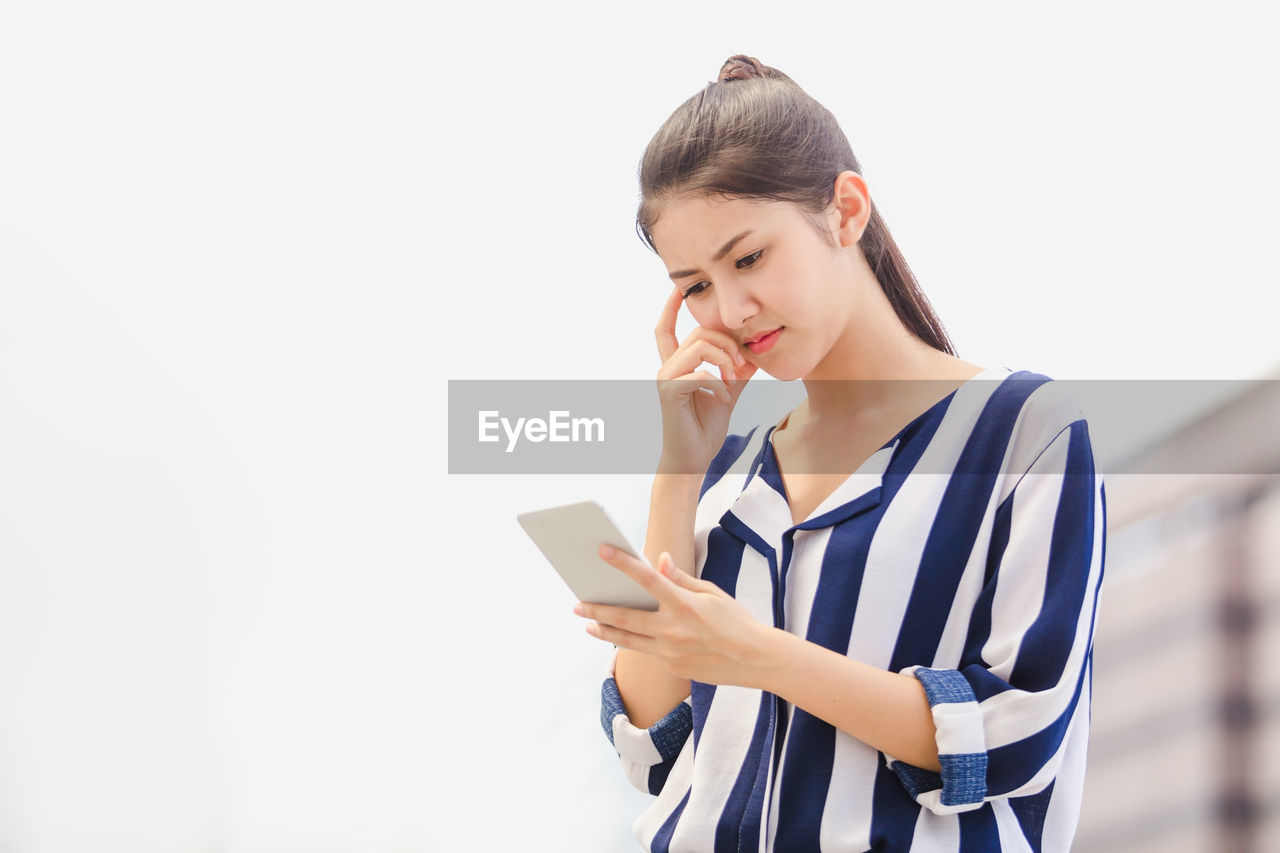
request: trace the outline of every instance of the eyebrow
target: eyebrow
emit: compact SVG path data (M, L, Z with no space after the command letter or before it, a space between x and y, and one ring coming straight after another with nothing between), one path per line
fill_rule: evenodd
M713 261L719 261L725 257L739 241L753 233L751 228L733 237L725 243L717 253L712 258ZM697 274L698 270L694 269L682 270L670 273L669 276L672 280L676 280Z

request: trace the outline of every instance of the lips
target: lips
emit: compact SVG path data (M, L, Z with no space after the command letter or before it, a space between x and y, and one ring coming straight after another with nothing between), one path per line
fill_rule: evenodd
M753 354L761 354L772 348L784 327L779 327L769 332L745 341L745 345L750 349Z

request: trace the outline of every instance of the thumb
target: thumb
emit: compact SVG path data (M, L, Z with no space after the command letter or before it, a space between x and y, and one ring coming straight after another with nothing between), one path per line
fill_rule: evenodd
M658 566L659 571L676 585L686 589L694 590L699 588L699 581L677 567L673 563L669 553L664 551L660 554Z
M745 389L750 378L754 375L759 366L747 361L745 364L739 367L735 367L733 376L727 384L730 395L730 402L735 403Z

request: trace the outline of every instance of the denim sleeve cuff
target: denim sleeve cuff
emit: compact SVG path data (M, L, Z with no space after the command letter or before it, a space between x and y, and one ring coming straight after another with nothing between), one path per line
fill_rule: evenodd
M896 774L910 795L921 805L938 814L950 814L980 808L986 794L987 755L981 709L967 680L956 670L913 667L901 671L917 678L924 687L934 720L941 774L911 765L886 755L886 763Z
M629 720L613 677L607 677L603 684L601 695L601 725L619 756L635 764L650 766L672 760L678 755L692 730L692 708L687 700L680 703L674 709L648 729L636 728Z

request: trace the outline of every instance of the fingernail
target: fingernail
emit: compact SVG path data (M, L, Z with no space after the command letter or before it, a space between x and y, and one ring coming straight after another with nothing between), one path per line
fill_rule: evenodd
M614 549L608 545L602 545L599 550L601 557L608 559L614 555Z
M573 608L574 614L581 616L584 614L583 608L580 604L576 604Z

